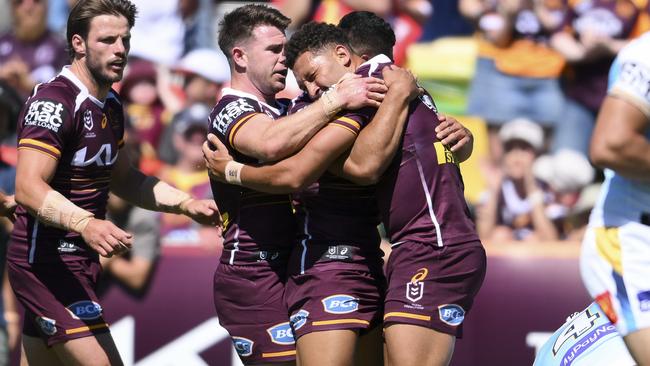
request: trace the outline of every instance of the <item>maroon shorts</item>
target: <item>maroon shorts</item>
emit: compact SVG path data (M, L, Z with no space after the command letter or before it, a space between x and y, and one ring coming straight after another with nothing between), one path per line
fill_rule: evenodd
M41 263L31 264L8 261L8 273L10 282L18 300L23 306L25 310L23 329L23 334L34 337L41 337L50 346L73 339L91 336L98 333L109 332L108 325L102 317L102 308L95 293L95 286L101 267L96 258L64 262Z
M345 329L364 330L369 329L381 322L381 315L383 311L383 298L386 284L384 275L380 271L372 272L362 270L344 269L336 268L336 263L319 263L306 270L304 274L298 274L289 276L286 287L285 298L291 315L290 319L293 331L296 339L303 335L313 332L320 331Z
M236 351L244 364L284 362L295 360L295 343L289 323L288 311L283 300L284 286L284 274L263 263L247 266L220 263L215 273L214 280L214 299L216 311L221 325L229 332Z
M462 337L462 324L466 313L471 309L474 299L484 280L486 269L486 255L480 241L441 247L412 242L405 242L394 248L391 253L386 268L388 287L385 303L384 326L392 324L411 324L418 325L458 337Z

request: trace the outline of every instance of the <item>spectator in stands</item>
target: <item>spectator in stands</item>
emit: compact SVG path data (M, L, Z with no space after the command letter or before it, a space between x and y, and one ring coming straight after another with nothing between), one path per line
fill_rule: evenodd
M214 13L214 0L180 0L180 11L185 27L185 31L183 41L183 55L196 49L213 47L215 44L213 25Z
M165 126L171 119L158 93L156 66L147 60L135 60L130 62L122 83L120 91L133 136L140 143L140 151L143 159L156 158L159 140Z
M47 29L47 0L22 0L20 1L11 1L11 11L13 26L11 30L0 37L0 79L5 80L25 98L31 93L33 87L38 83L47 81L55 76L56 74L68 61L63 40Z
M551 45L566 58L569 67L565 75L564 89L566 96L566 106L562 109L562 122L558 124L554 140L554 150L569 148L587 154L589 143L597 112L606 94L608 71L616 54L630 39L642 33L640 11L632 0L582 0L571 1L557 32L552 36Z
M515 240L537 241L542 240L558 240L558 232L552 221L547 217L546 209L552 198L552 194L547 186L533 176L533 164L537 155L543 147L544 136L542 128L538 124L526 119L515 119L503 125L499 131L499 136L503 145L504 152L501 164L501 169L498 173L488 177L491 181L489 185L490 189L484 203L478 208L477 217L477 229L482 240L498 243Z
M178 121L188 119L187 114L191 113L191 108L187 108L196 104L202 104L207 107L212 108L221 95L221 90L230 79L229 66L225 57L220 51L213 49L197 49L184 56L176 66L174 70L182 75L183 81L182 97L176 103L181 109L174 116L170 125L164 130L158 150L160 159L169 164L176 164L178 153L174 147L172 139L174 128ZM208 123L207 118L204 123Z
M491 148L500 146L497 134L499 127L504 123L518 117L525 117L538 123L550 130L558 123L564 100L558 79L565 64L562 56L551 48L548 43L552 29L557 27L561 18L562 2L522 0L460 0L459 4L462 15L474 22L479 34L479 56L477 61L475 75L470 87L467 110L468 114L481 117L488 123ZM499 158L501 151L494 149L490 153L495 162Z
M173 186L196 197L207 198L212 197L210 183L205 164L201 147L206 138L210 108L202 104L194 104L188 108L187 114L174 125L173 143L175 150L178 151L178 158L175 164L164 167L160 172L159 176ZM199 245L214 248L219 242L219 234L214 227L201 227L179 215L171 214L163 214L161 218L161 232L163 243L167 245Z
M562 149L552 154L540 156L535 162L533 168L534 176L548 185L553 195L553 200L546 210L547 216L556 223L561 239L568 239L581 240L589 218L584 215L589 207L585 207L589 193L585 189L594 181L595 170L585 156L579 152L567 149Z
M184 50L184 43L185 25L182 18L179 0L132 0L138 9L138 20L131 32L131 45L130 56L150 60L157 64L168 66L172 66L182 57Z

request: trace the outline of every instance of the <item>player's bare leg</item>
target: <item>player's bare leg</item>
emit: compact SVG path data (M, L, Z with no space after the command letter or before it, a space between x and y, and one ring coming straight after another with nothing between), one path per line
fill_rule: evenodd
M650 365L650 348L647 346L650 345L650 328L646 328L641 330L631 333L624 337L624 340L629 351L632 356L639 366L646 366Z
M359 337L357 348L355 355L355 366L376 366L384 364L383 343L383 327L380 325L374 327L371 331Z
M120 355L110 333L101 333L94 336L79 338L55 345L52 348L64 365L104 366L116 366L123 365Z
M329 330L309 333L300 337L296 343L297 353L297 362L299 366L352 366L354 363L354 354L358 336L357 332L352 330Z
M386 327L384 333L387 350L386 366L445 366L449 364L453 353L455 342L455 337L423 327L419 326L404 324L394 324Z
M40 338L36 337L32 337L22 334L21 360L19 365L24 366L30 365L34 366L41 365L51 365L55 366L62 365L64 364L59 360L58 357L52 348L47 347L46 343Z
M294 362L284 362L280 363L271 363L259 364L255 364L255 366L296 366L296 363Z

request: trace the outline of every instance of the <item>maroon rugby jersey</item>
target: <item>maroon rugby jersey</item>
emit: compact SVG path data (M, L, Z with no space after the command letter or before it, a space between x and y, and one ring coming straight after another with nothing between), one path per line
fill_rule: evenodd
M435 129L439 123L435 106L430 96L426 94L411 103L408 119L401 146L389 167L377 185L377 198L385 227L391 243L395 245L405 241L427 243L438 246L459 244L479 239L463 194L464 188L457 160L452 152L437 139ZM357 73L366 76L382 77L380 70L391 62L389 58L380 54L358 68Z
M97 219L104 219L112 167L116 160L119 147L123 145L124 123L123 110L117 93L111 89L105 101L101 101L90 95L88 90L66 66L59 75L47 83L38 85L22 110L18 125L18 149L36 150L57 161L57 168L49 185L78 206L93 213ZM19 205L16 211L17 218L12 233L8 257L15 261L41 262L64 261L97 256L81 239L79 234L44 225Z
M289 194L269 194L242 187L226 184L211 180L213 195L222 215L225 227L224 238L224 249L221 259L221 263L240 264L248 264L265 260L273 260L280 257L285 259L295 239L295 220ZM233 146L234 138L238 130L254 116L263 113L274 119L282 117L287 111L288 99L278 100L276 106L271 106L261 101L254 95L226 87L221 98L211 112L209 132L215 134L224 143L235 160L242 163L255 166L263 163L254 158L240 153Z
M290 267L292 272L299 271L303 273L315 263L334 262L337 264L329 264L327 268L354 268L365 270L380 267L382 254L379 248L380 239L377 228L380 222L374 186L360 186L326 171L319 179L306 190L293 195L295 202L300 234L298 247L292 256ZM371 119L374 112L372 108L367 108L362 111L349 111L339 116L329 124L343 128L356 135ZM307 95L303 94L294 101L290 113L295 113L312 102ZM351 119L351 116L363 116L360 118Z

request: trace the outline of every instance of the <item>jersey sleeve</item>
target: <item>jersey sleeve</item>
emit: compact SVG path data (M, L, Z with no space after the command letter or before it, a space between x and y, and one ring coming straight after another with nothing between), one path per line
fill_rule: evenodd
M60 159L63 150L65 146L65 138L73 128L74 124L74 116L67 105L62 101L57 99L46 94L42 95L38 94L28 100L24 107L19 120L18 139L18 150L27 149L36 150L45 154L57 160Z
M234 97L226 96L219 102L211 114L210 123L210 132L216 134L224 144L234 149L233 142L235 136L241 127L249 121L253 117L263 112L259 104L252 99L244 97Z
M612 73L610 76L610 87L609 94L625 100L639 108L650 119L650 37L646 35L643 43L632 44L630 48L622 52L612 67Z

